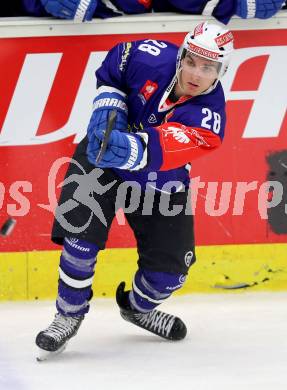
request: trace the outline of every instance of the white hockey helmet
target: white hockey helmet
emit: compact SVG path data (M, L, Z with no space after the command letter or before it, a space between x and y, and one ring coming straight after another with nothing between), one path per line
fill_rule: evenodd
M187 34L178 52L177 59L177 74L181 67L181 61L185 56L187 51L204 58L220 63L220 68L218 74L218 81L226 72L229 65L231 55L233 51L233 37L232 32L215 24L211 24L207 22L203 22L196 26L193 31Z

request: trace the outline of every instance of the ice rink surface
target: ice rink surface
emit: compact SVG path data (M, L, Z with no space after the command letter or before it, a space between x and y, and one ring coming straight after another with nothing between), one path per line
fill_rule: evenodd
M0 390L88 390L92 389L107 390L111 389L140 390L158 389L221 390L287 390L287 293L245 293L241 294L193 295L182 297L173 297L162 306L163 310L180 316L185 322L188 328L188 335L185 340L178 342L169 342L140 329L121 319L115 301L107 299L93 299L90 312L86 317L76 337L71 340L65 352L50 360L40 363L36 361L36 349L34 342L36 334L50 323L55 311L53 302L0 303Z

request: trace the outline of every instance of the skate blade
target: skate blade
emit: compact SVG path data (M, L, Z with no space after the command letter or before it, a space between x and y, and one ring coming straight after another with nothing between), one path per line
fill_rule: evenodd
M38 355L36 358L37 361L40 362L44 361L49 360L52 358L53 358L64 351L67 345L67 343L60 348L56 351L47 351L42 349L38 347Z

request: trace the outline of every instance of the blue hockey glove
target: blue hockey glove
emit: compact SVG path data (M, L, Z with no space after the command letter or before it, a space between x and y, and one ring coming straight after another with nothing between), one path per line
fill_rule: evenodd
M108 142L107 148L102 158L98 164L95 163L97 156L99 152L102 140L104 136L104 132L100 132L92 133L89 137L89 141L87 149L87 153L89 162L94 165L101 168L116 168L132 170L135 168L138 169L144 167L145 163L144 153L145 149L144 142L139 135L135 134L124 133L118 130L113 130L110 135Z
M125 101L125 95L120 91L110 87L103 86L98 89L98 94L94 101L94 110L89 123L87 131L89 142L89 153L88 155L90 160L94 165L98 153L99 143L102 139L102 135L108 127L108 119L111 111L116 111L116 120L113 129L126 132L128 127L127 116L127 107Z
M108 118L111 110L116 110L117 114L114 129L126 132L128 127L128 117L127 119L128 112L125 95L124 93L112 87L103 86L98 89L98 95L94 100L92 117L91 117L88 129L88 133L91 131L98 131L101 133L107 129Z
M59 18L66 19L71 19L83 21L88 21L92 19L99 0L40 0L46 11L52 15Z
M237 0L237 4L236 15L237 15L245 19L248 18L253 18L266 19L271 17L277 13L281 9L284 2L283 0Z

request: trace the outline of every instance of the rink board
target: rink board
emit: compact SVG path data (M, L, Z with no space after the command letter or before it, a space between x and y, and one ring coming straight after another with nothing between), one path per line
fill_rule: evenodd
M246 245L210 246L197 248L197 261L191 268L185 286L176 294L233 292L254 291L282 291L287 290L287 244L268 244L262 245ZM55 299L57 291L58 267L60 251L44 251L42 252L12 253L5 253L1 255L0 270L0 300L22 300ZM101 297L113 297L118 284L124 279L129 287L137 266L137 251L132 248L119 249L109 249L99 254L93 286L94 296Z
M180 45L186 32L198 22L201 18L181 15L165 17L146 15L142 17L96 21L82 25L76 25L63 21L39 20L27 20L17 27L17 22L0 23L0 86L6 93L2 95L0 110L0 164L1 168L0 187L0 226L8 215L17 219L17 225L10 239L0 239L0 252L21 252L53 250L59 249L49 240L56 197L60 189L56 187L62 180L69 160L78 142L85 136L91 113L92 103L96 90L95 69L100 65L108 50L118 42L147 38L147 27L151 29L148 35L151 39L165 39ZM226 135L222 145L219 149L192 163L191 178L199 178L204 188L199 187L197 199L192 201L194 208L197 246L263 243L287 243L287 216L281 204L273 208L275 217L270 219L264 208L266 202L264 186L269 177L280 177L286 183L286 169L278 161L280 153L284 152L283 164L287 166L287 118L286 113L287 89L280 86L287 84L286 64L287 58L287 12L266 21L233 19L229 25L235 35L236 49L229 70L222 80L227 102L227 116ZM135 240L127 223L114 222L108 243L109 248L135 248ZM250 188L242 204L238 195L245 182ZM218 184L214 205L208 191L214 184ZM221 196L223 186L232 184L227 200ZM270 157L276 160L276 164L269 162Z

